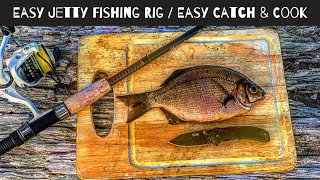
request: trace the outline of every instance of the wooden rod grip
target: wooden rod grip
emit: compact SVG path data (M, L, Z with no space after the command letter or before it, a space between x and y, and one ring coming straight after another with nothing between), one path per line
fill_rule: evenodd
M64 103L68 109L71 114L75 114L76 113L85 107L93 103L106 94L112 90L112 88L108 81L106 79L102 79L98 81L81 90L64 101Z

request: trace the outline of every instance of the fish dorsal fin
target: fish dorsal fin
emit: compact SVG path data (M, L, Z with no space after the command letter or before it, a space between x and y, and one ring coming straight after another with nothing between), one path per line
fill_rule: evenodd
M188 82L199 79L208 78L214 79L216 81L226 89L228 93L231 93L232 87L233 86L229 86L230 84L235 83L241 79L242 78L246 78L245 76L231 69L225 67L208 65L201 65L199 66L195 66L183 69L179 69L173 72L161 85L161 91L164 92L167 90L172 88L182 83ZM222 83L219 81L224 81L228 83L228 85L225 84L227 83Z
M175 70L161 85L161 87L166 85L170 82L172 81L186 72L186 69L177 69L179 70Z
M222 68L217 66L203 65L199 65L201 66L195 66L183 69L179 69L174 71L161 85L161 87L166 86L164 85L169 85L171 82L175 84L176 83L182 83L190 80L191 79L201 78L204 77L208 77L208 73L212 72L213 70L213 68ZM186 74L187 74L186 76L182 76Z

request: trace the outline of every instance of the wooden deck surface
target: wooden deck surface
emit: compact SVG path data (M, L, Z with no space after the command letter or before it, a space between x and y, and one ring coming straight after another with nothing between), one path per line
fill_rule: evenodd
M261 177L278 178L320 178L320 35L319 27L291 27L268 27L277 31L280 37L291 115L298 157L297 167L292 171L284 173L234 175L202 176L200 178L234 178L253 179ZM62 56L59 62L58 74L62 77L65 86L58 85L48 77L35 87L21 92L31 99L41 111L65 100L71 94L76 93L77 69L77 49L79 38L84 35L129 32L140 32L183 31L189 27L114 27L18 27L14 37L22 43L38 42L50 47L56 46L62 49ZM23 179L27 178L73 179L77 178L75 167L76 115L56 124L31 140L26 144L0 157L0 179ZM20 105L9 103L5 99L0 99L0 138L4 138L12 131L31 118L31 114L28 109ZM106 134L113 123L104 119L112 119L113 115L112 94L109 94L94 104L94 119L99 134ZM207 27L206 30L224 29L255 28L253 27L227 27ZM6 57L18 48L11 40ZM100 108L105 106L109 108Z

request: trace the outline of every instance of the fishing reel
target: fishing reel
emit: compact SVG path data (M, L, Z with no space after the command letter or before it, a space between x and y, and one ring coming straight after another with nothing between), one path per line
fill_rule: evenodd
M15 52L10 58L4 60L4 56L5 48L9 38L12 34L14 32L14 28L1 26L1 29L4 35L0 49L1 50L0 63L0 96L9 100L9 101L26 105L32 112L36 118L40 113L33 103L28 99L19 94L16 90L16 85L23 89L37 85L48 73L54 74L55 78L51 77L56 81L60 81L59 77L55 74L55 65L56 59L60 54L60 49L55 49L53 53L47 48L42 45L39 45L35 43L31 43L26 45L20 49ZM7 66L4 69L4 63Z
M14 53L12 57L8 59L7 63L7 67L12 77L14 82L20 87L24 89L28 87L31 87L36 85L44 78L46 74L54 70L55 59L51 51L46 48L42 45L38 45L35 43L31 43Z

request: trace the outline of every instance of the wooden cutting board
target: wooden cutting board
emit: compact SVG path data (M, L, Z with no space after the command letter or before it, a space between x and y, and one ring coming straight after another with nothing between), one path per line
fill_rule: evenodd
M115 98L114 103L114 120L112 129L109 135L103 139L95 133L90 106L78 113L77 130L77 157L76 164L79 177L88 179L105 178L151 177L193 175L228 174L256 172L277 172L289 170L295 167L296 161L296 154L289 110L279 39L277 33L271 30L252 29L248 30L216 31L202 32L193 37L115 85L113 89L115 96L155 90L174 70L203 64L224 66L239 71L263 88L267 92L265 100L260 103L247 113L224 121L208 123L187 123L176 125L169 125L166 118L159 109L153 109L132 123L127 124L128 107ZM140 33L97 35L83 37L79 43L78 76L78 86L79 90L89 85L97 72L106 72L109 77L182 33L176 33ZM250 125L266 129L270 133L271 141L267 143L258 142L247 140L224 142L218 146L212 145L192 147L181 147L170 144L168 141L180 134L203 129L210 129L214 127L241 126Z

